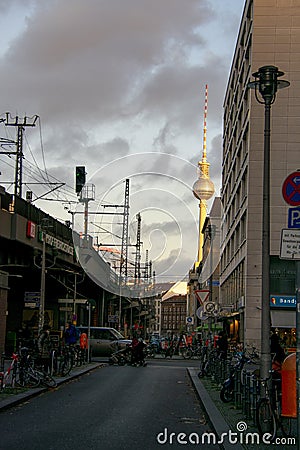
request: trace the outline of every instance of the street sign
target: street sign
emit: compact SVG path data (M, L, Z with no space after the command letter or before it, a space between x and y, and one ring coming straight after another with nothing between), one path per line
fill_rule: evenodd
M287 259L300 260L300 229L290 230L292 229L282 229L281 239L280 258L283 259Z
M24 295L24 301L25 307L32 308L38 308L40 305L40 297L41 299L40 291L36 291L38 292L25 292Z
M87 299L74 299L76 300L67 298L65 299L58 299L58 303L71 304L75 303L76 304L85 304L87 303Z
M204 305L204 311L209 314L213 314L215 310L216 306L217 305L213 302L206 302Z
M199 319L203 321L207 319L209 317L206 315L205 314L202 306L200 306L196 311L196 315Z
M118 315L108 315L108 322L114 323L118 322Z
M194 291L198 300L201 306L209 297L210 291L208 290L196 290Z
M192 325L194 322L194 318L190 316L188 317L186 317L186 323L190 325Z
M291 173L285 180L282 187L282 191L283 197L286 202L287 203L292 206L296 206L300 205L300 171L296 171L296 172Z
M73 308L69 306L60 306L59 309L60 311L71 312Z
M296 208L289 208L288 211L288 228L300 228L300 207Z

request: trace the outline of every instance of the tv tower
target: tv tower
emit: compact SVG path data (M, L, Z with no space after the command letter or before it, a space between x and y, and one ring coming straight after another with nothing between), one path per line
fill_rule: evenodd
M198 250L198 254L197 261L195 267L197 268L202 260L203 256L203 245L204 237L202 233L202 229L204 224L207 213L207 202L214 194L215 190L214 185L209 176L209 168L210 164L207 160L207 149L206 144L207 130L206 119L207 121L208 98L208 86L206 83L205 90L204 119L203 136L203 145L202 160L198 162L198 180L194 183L193 188L193 192L196 198L200 200L199 206L200 210L199 215L199 229Z

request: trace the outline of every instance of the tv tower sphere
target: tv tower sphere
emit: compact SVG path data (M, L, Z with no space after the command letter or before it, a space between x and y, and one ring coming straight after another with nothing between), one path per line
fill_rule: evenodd
M214 185L212 181L206 176L202 173L201 175L200 173L198 180L194 183L193 188L193 193L196 198L200 200L208 200L214 195L215 191Z

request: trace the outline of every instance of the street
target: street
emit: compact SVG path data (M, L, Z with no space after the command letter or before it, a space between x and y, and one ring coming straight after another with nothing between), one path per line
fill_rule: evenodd
M70 382L30 400L14 408L1 412L0 425L0 449L23 450L68 450L72 449L105 450L128 450L133 448L147 450L158 448L178 449L183 447L194 448L196 436L202 437L202 433L212 431L205 419L185 368L199 363L191 361L157 360L148 361L148 367L108 366L97 369ZM200 448L217 449L217 445L209 444L201 445L200 439ZM192 436L192 444L182 442ZM186 437L178 434L185 433Z

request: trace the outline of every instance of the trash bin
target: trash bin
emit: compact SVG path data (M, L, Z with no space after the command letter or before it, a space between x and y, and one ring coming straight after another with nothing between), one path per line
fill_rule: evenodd
M281 372L282 382L282 410L281 412L282 416L296 418L297 416L296 388L296 352L286 357L282 364Z

